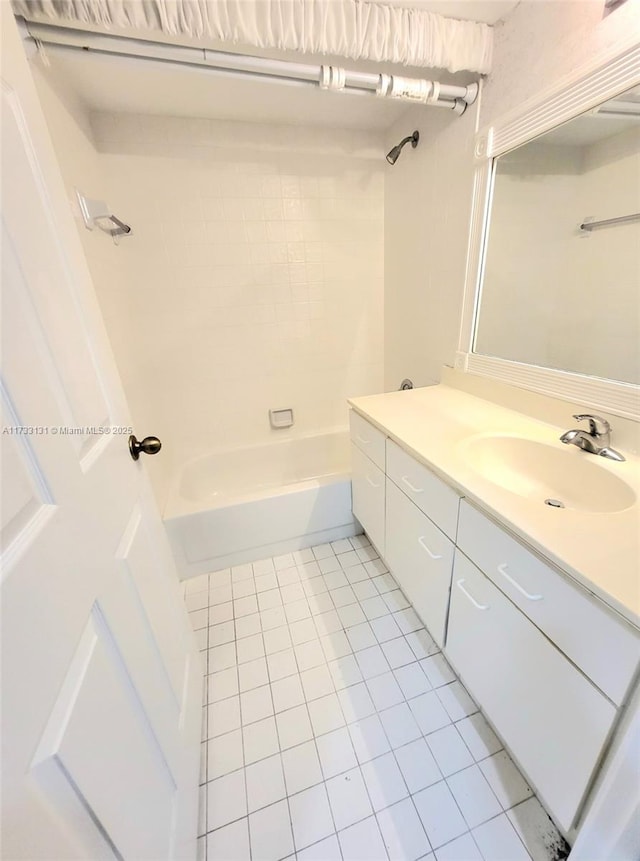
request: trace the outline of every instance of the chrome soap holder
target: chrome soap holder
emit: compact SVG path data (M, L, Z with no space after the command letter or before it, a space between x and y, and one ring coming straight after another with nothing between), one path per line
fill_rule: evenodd
M79 191L76 191L79 206L86 228L92 230L96 227L109 235L116 241L118 237L132 235L132 228L110 212L106 202L98 200L91 199L87 197Z

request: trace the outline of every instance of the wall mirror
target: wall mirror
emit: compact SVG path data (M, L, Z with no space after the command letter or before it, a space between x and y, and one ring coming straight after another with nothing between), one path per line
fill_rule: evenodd
M586 74L482 132L475 143L478 162L464 316L456 367L640 419L640 140L640 56L636 56L613 81L610 66Z

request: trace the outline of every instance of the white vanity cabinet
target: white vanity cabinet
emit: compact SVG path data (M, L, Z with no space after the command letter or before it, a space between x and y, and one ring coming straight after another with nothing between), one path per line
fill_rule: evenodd
M486 576L460 552L456 549L446 654L469 690L516 758L560 826L569 831L616 715L616 707L567 659Z
M350 417L351 439L352 493L352 508L355 516L361 524L369 538L383 557L385 549L385 435L352 411Z

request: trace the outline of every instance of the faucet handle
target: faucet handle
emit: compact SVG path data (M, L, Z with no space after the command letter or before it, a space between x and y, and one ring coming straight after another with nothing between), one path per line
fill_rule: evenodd
M581 421L585 420L589 422L589 433L593 436L603 436L610 433L611 429L609 422L605 419L599 416L587 414L574 414L574 420Z

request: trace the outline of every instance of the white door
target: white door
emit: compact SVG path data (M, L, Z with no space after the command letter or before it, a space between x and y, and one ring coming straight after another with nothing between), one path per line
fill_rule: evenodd
M8 2L2 4L2 297L1 444L3 483L1 517L2 539L2 858L7 859L195 859L202 669L180 596L173 562L141 460L135 464L127 450L128 432L100 434L85 429L128 426L128 413L31 76ZM62 427L81 428L79 433L61 433Z

